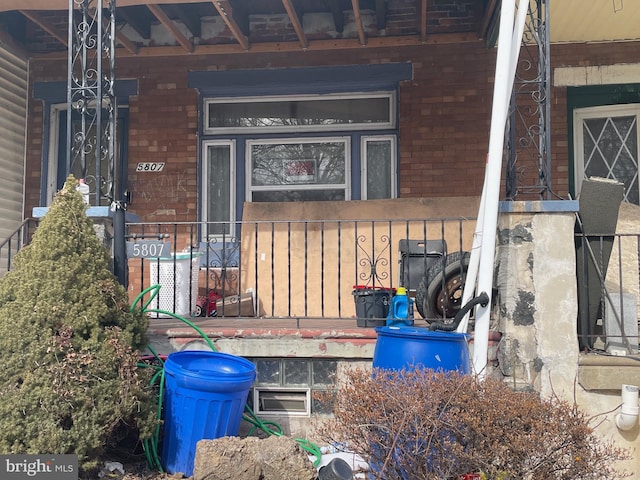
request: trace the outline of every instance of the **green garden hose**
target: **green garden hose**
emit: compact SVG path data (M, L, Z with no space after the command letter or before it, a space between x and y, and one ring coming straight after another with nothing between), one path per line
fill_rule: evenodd
M148 344L147 349L153 354L148 358L157 362L155 364L144 361L137 363L140 368L152 368L156 370L150 382L151 386L158 385L158 405L156 415L157 422L154 433L150 439L146 439L142 442L148 466L152 469L163 472L163 469L158 452L162 415L162 409L165 381L164 361ZM194 329L205 341L212 351L218 351L211 339L194 323L181 316L165 310L148 308L157 295L162 285L156 284L145 289L137 295L130 307L131 314L135 311L137 304L142 303L141 312L146 313L158 313L178 319ZM259 429L267 435L284 436L283 429L278 423L271 421L265 421L258 418L248 404L246 404L243 419L252 425L248 433L249 436ZM306 439L294 438L302 449L315 456L314 466L316 467L320 464L322 455L319 447ZM142 298L150 292L150 297L146 302L142 302Z

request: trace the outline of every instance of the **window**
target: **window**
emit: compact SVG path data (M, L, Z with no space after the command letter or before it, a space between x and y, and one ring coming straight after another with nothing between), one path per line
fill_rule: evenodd
M256 413L267 414L307 415L311 413L320 414L330 414L333 410L333 405L327 403L331 396L322 392L332 391L336 383L337 361L332 359L289 358L284 359L272 358L258 358L252 360L256 367L257 376L252 397Z
M624 200L631 203L640 204L640 186L638 180L639 137L638 124L638 117L640 113L640 104L630 105L604 106L578 109L574 110L575 168L575 185L578 193L583 179L593 176L616 180L625 184Z
M395 171L396 167L395 154L396 149L395 142L395 136L390 136L386 137L362 137L362 156L364 160L362 163L362 199L377 199L394 198L396 195Z
M235 191L233 179L235 178L234 159L235 155L234 150L234 141L208 141L204 143L203 182L203 190L204 218L208 222L206 236L219 235L233 235L230 222L235 218Z
M397 196L397 152L396 91L334 93L330 94L272 95L239 97L203 98L201 219L207 222L234 222L240 219L244 202L338 201L393 198ZM203 237L234 235L233 228L220 223L210 223Z
M247 200L257 202L278 201L344 200L349 198L348 190L349 138L324 138L320 139L284 139L265 141L248 141L247 160L250 181L248 187Z
M373 94L363 94L286 97L269 97L230 99L212 99L205 102L205 133L212 133L248 129L254 132L265 131L289 131L293 128L298 130L347 129L374 129L388 128L393 125L394 111L394 95L390 92Z

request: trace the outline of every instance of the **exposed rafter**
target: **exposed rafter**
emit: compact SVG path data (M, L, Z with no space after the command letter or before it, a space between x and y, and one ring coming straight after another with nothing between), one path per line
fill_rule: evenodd
M45 18L37 12L33 11L21 10L20 13L33 22L56 39L65 46L68 46L68 34L59 32L54 26L47 22Z
M334 21L335 28L338 33L342 33L344 30L345 21L344 16L342 9L338 0L324 0L325 3L330 10Z
M134 30L141 38L148 40L151 38L151 32L150 23L142 20L140 15L133 12L138 11L140 7L130 7L128 8L122 8L117 11L117 21L124 20L128 26Z
M366 45L367 39L365 34L360 11L359 0L352 0L352 6L354 14L354 18L357 30L359 41L362 46Z
M301 20L298 15L292 3L292 0L282 0L283 4L298 38L300 44L303 49L306 49L308 46L308 41L304 32Z
M12 37L10 33L0 28L0 43L4 44L24 57L28 57L28 51L18 42Z
M192 9L186 8L180 5L172 5L171 7L172 11L174 11L176 15L191 33L193 37L201 37L201 17L192 13Z
M116 30L115 36L118 43L119 43L129 52L133 54L138 54L139 50L138 46L121 32L118 30Z
M427 0L421 0L420 23L420 38L423 43L427 41Z
M383 30L386 28L387 12L387 0L375 0L376 21L377 29L379 30Z
M228 0L212 0L215 7L221 17L234 36L236 40L244 50L249 50L249 41L247 36L242 31L233 15L233 8Z
M193 42L186 38L176 25L166 14L159 5L149 4L147 6L149 9L165 28L173 35L176 40L188 53L192 52L194 47Z

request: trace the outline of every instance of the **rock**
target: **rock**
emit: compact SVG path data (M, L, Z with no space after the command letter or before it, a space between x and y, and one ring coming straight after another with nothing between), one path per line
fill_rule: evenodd
M227 480L231 479L244 480L316 480L318 472L309 459L307 454L294 439L284 436L271 436L265 439L254 437L241 438L237 437L226 437L210 440L202 440L197 443L194 465L193 480Z

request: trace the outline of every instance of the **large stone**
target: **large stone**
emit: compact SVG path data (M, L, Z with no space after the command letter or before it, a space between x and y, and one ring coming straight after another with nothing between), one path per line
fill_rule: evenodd
M193 480L227 480L231 479L254 480L281 480L285 478L291 480L313 480L317 479L318 474L307 454L294 439L284 436L271 436L265 439L254 437L241 438L237 437L226 437L210 440L202 440L198 442L195 456Z

